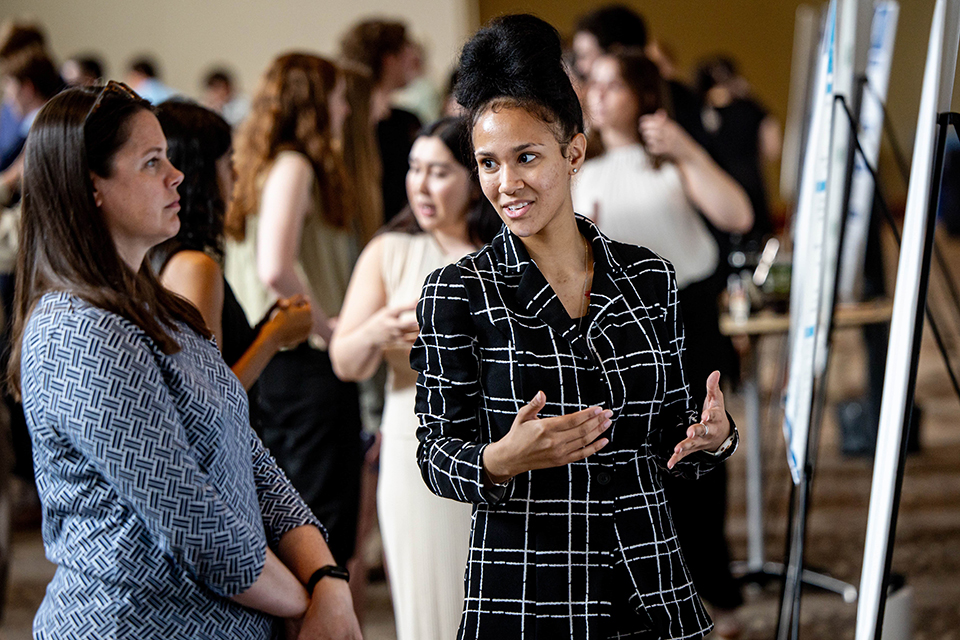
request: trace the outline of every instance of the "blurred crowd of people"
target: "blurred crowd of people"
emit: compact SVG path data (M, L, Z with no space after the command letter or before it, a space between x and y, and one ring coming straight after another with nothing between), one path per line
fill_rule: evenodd
M426 275L490 243L502 223L480 190L467 122L452 95L456 71L442 93L432 89L424 72L425 51L400 21L370 19L344 30L337 58L287 51L272 60L249 99L239 92L230 69L219 64L204 75L200 100L190 100L163 83L157 62L146 55L130 62L121 83L102 87L111 75L98 55L84 52L56 65L41 25L10 21L0 34L0 69L4 90L0 124L0 286L5 322L0 346L6 368L15 304L22 202L32 194L24 188L24 146L42 107L68 88L125 87L152 105L166 141L166 156L182 177L169 179L178 192L179 231L150 250L146 258L161 285L193 304L248 397L251 426L322 526L333 558L355 574L351 586L354 607L361 614L368 559L362 551L378 521L400 640L452 638L460 621L472 509L429 493L416 461L415 375L408 356L419 327L413 313ZM734 381L738 374L737 353L719 331L717 299L730 272L774 230L764 184L764 164L779 156L779 124L754 98L732 60L719 55L702 60L691 86L682 82L669 47L649 35L643 18L627 7L610 5L582 17L569 40L568 71L581 100L588 130L588 159L573 182L574 207L614 240L647 246L675 265L687 335L687 377L698 394L715 368ZM714 608L721 637L736 638L742 630L735 612L741 602L724 536L727 479L721 470L696 481L671 480L668 489L680 540L699 592ZM6 393L12 472L29 486L39 482L44 519L54 516L45 449L31 454L31 435L18 398Z

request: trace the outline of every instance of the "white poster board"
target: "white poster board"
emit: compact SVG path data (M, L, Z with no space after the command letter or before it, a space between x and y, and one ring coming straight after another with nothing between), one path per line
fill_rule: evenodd
M802 172L794 231L793 261L791 279L790 322L790 360L786 396L784 425L788 462L794 483L799 483L805 462L813 391L814 363L823 275L824 231L826 227L827 191L830 170L831 132L837 5L837 0L831 0L819 48L817 69L813 85L814 95L812 114Z
M830 327L832 322L840 245L840 239L844 208L847 202L847 169L850 149L851 124L840 101L836 99L832 102L831 154L827 190L827 202L819 310L819 319L816 334L815 358L816 362L815 377L824 376L828 360ZM838 10L837 36L833 85L834 97L842 99L849 105L854 105L854 79L857 21L859 0L840 0Z
M843 302L859 301L862 297L863 271L875 186L867 166L876 167L881 143L884 112L899 11L899 4L893 0L880 0L875 5L865 72L866 81L861 98L858 138L865 157L856 153L849 202L849 207L840 264L839 299Z
M900 452L906 415L911 408L907 406L908 388L916 383L911 378L916 332L923 330L916 321L925 300L920 300L921 276L936 139L936 120L938 113L948 111L950 107L960 39L960 0L937 0L933 16L923 81L897 277L883 392L860 587L855 639L860 640L875 640L886 571L886 559L890 550L890 528L894 514L895 497L900 477Z
M808 5L799 5L796 11L796 15L787 110L785 122L780 175L780 195L783 202L796 203L802 161L805 151L805 140L808 135L812 104L810 99L812 95L811 87L816 71L821 15L820 10Z

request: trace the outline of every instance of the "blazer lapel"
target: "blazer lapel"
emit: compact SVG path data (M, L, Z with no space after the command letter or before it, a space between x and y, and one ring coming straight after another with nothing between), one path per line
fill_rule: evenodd
M588 358L592 357L585 341L579 331L576 323L567 312L559 298L534 263L530 261L520 280L516 293L518 303L532 315L541 320L557 334L564 338L582 357Z
M590 221L578 216L578 223L585 238L591 243L594 259L594 272L590 295L589 325L586 335L593 335L597 327L605 323L605 317L616 305L623 298L623 294L614 281L623 273L620 264L608 239L600 233L598 228Z
M557 334L565 339L581 357L592 358L592 354L578 329L577 323L571 318L556 294L527 252L521 241L504 227L495 242L502 241L507 270L510 271L510 257L515 255L516 272L519 276L515 292L517 306L543 322Z
M501 284L483 292L484 305L476 310L487 315L495 326L508 337L512 332L511 321L502 311L509 308L526 310L531 316L539 319L569 343L578 356L593 360L595 356L584 335L591 335L607 314L624 297L615 281L622 276L622 266L611 243L592 222L580 216L576 217L582 234L592 245L594 257L594 275L586 331L581 334L577 322L570 317L556 294L527 252L521 241L504 226L491 244L493 255L498 264L494 276Z

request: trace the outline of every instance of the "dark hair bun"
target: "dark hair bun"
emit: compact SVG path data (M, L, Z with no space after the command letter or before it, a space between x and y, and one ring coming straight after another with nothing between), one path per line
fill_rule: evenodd
M511 100L526 108L531 108L551 124L559 123L564 143L583 130L583 117L581 107L563 63L560 35L555 28L541 19L526 13L496 18L474 35L462 49L454 94L456 99L470 114L474 121L487 105L498 99Z

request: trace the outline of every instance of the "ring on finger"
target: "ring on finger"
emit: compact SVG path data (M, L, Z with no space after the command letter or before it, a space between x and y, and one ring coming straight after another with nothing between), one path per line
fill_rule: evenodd
M704 429L703 438L707 438L709 434L709 429L707 425L705 424L703 424Z

